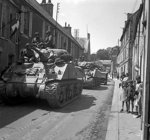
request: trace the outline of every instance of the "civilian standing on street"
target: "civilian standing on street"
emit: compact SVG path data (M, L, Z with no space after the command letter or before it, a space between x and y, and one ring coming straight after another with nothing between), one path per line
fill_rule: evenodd
M139 106L140 108L139 104L139 100L140 96L139 93L139 89L141 82L141 78L142 77L138 76L136 78L136 83L135 96L135 105L134 103L136 111L136 116L137 114L136 118L140 117Z
M133 81L128 81L127 94L127 108L128 106L127 110L129 114L130 112L133 113L134 105L134 100L135 92L135 88L133 84ZM130 109L130 104L131 106L131 112Z
M136 117L141 117L142 113L142 106L143 102L142 104L143 100L143 84L141 82L138 89L139 94L138 97L137 105L138 103L138 116Z
M127 82L122 82L120 93L120 99L122 103L122 107L120 111L121 112L125 111L124 110L124 104L126 104L126 110L127 108Z

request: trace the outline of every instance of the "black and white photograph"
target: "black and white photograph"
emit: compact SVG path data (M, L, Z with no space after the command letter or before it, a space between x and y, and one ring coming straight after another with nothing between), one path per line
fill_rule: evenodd
M0 140L150 140L150 54L150 0L0 0Z

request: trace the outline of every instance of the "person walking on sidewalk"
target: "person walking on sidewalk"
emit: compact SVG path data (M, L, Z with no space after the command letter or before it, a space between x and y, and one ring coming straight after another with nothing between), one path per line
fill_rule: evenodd
M135 88L133 84L133 83L132 79L131 81L128 81L127 94L127 112L130 113L130 112L133 113L134 105L134 100L135 92ZM130 109L130 103L131 105L131 112Z
M121 112L125 111L124 110L124 104L126 104L126 110L128 108L127 105L127 82L122 82L120 93L120 99L122 103L122 107L120 111Z

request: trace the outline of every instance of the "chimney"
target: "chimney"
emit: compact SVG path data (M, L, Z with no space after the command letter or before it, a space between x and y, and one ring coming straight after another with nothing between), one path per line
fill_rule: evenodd
M87 39L90 40L90 33L87 33Z
M65 27L67 27L67 23L65 21Z
M133 15L131 13L127 13L127 20Z
M67 23L65 21L65 27L64 28L67 32L68 33L71 35L71 30L72 28L69 23L67 27Z
M48 3L51 3L51 0L49 0Z
M74 37L77 41L79 38L79 29L74 29Z
M48 12L51 17L53 17L53 3L52 5L51 0L49 0L46 4L46 0L42 0L42 3L40 4L42 7L44 9Z

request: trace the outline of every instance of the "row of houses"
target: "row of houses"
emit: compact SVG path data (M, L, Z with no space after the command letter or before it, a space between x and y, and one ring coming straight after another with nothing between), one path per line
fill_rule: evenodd
M127 20L125 21L125 25L123 29L123 32L120 39L121 44L120 48L120 52L117 58L117 71L120 76L122 73L127 74L129 75L130 79L136 80L135 79L137 75L141 75L143 81L143 70L142 72L144 53L143 54L144 44L144 39L143 28L144 26L142 22L143 20L142 14L143 8L143 4L141 4L138 10L134 13L128 13L127 16Z
M122 72L126 74L128 73L130 79L135 80L137 75L140 75L143 83L143 87L142 106L142 116L141 120L142 132L141 140L149 140L150 138L150 1L148 0L142 0L142 2L138 10L134 13L129 13L127 16L127 20L125 21L125 25L123 31L120 41L121 41L120 52L117 58L117 71L121 76Z
M49 30L53 33L53 43L55 44L55 48L57 48L66 49L73 57L73 59L78 59L84 53L84 49L82 45L73 37L71 33L71 29L70 25L65 24L64 28L56 21L54 20L53 15L53 5L50 0L47 3L46 0L43 0L41 4L40 4L35 0L0 0L0 72L6 67L17 60L18 60L20 52L20 50L24 47L27 42L31 42L35 32L39 32L40 36L41 39L44 40L46 31Z

